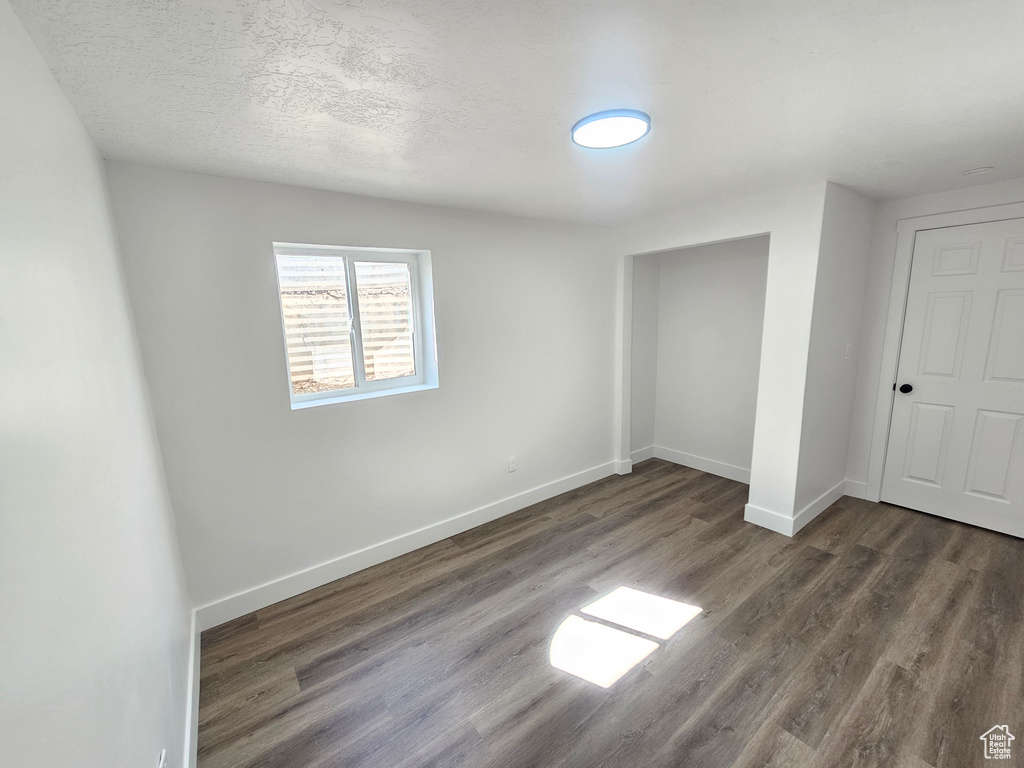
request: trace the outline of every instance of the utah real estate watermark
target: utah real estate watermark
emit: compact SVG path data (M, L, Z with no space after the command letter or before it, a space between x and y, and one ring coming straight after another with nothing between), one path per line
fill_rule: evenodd
M995 725L979 737L984 743L984 755L985 759L1011 759L1011 742L1016 739L1010 732L1007 725Z

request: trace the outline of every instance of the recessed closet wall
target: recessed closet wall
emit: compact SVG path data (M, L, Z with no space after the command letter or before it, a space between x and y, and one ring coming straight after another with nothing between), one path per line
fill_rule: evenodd
M749 483L768 265L768 235L635 257L633 279L631 449L633 461L655 456Z

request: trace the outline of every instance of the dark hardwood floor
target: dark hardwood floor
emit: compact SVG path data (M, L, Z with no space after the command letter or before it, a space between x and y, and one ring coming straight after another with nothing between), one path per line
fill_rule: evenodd
M843 498L792 540L742 521L747 486L653 459L636 467L630 476L609 478L205 632L202 636L199 765L203 768L378 766L392 768L459 765L471 768L705 766L959 768L986 765L981 734L1002 723L1024 741L1024 541L888 505ZM549 666L550 637L565 618L621 584L699 606L703 612L608 690Z

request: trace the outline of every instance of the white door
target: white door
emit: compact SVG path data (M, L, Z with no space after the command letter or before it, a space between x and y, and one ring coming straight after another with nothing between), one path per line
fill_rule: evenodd
M1007 221L920 231L916 237L882 489L883 501L1024 537L1024 218Z

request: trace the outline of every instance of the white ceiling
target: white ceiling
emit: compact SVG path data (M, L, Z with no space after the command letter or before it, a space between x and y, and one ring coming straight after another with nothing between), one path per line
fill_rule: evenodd
M614 221L677 206L829 178L876 198L900 197L1024 175L1024 0L372 0L11 0L104 156L218 174L269 180L384 197L575 220ZM638 144L617 150L582 150L568 139L572 123L589 112L618 107L638 108L652 115L652 133ZM963 169L995 165L991 174L964 178Z

